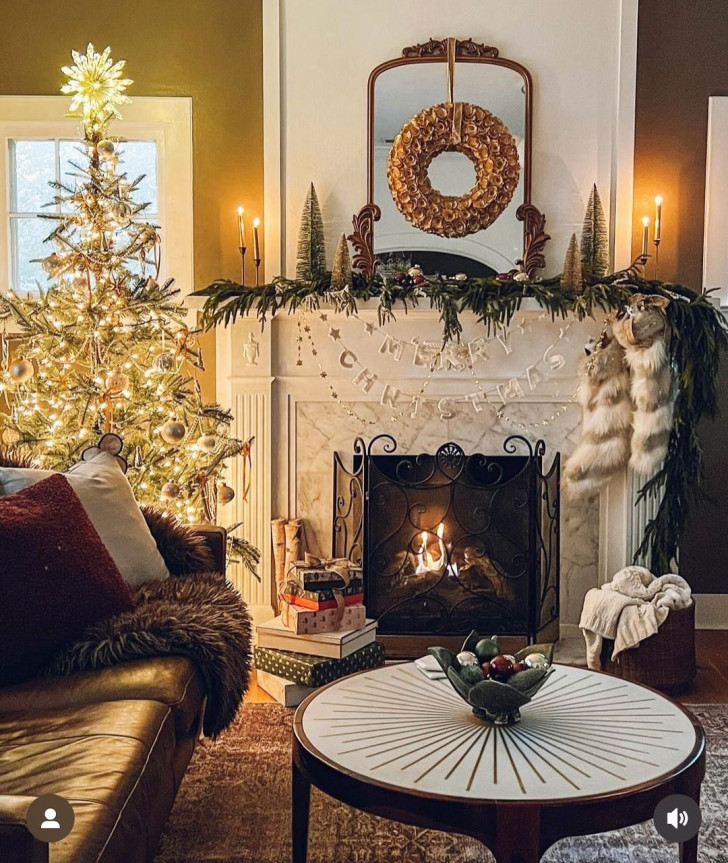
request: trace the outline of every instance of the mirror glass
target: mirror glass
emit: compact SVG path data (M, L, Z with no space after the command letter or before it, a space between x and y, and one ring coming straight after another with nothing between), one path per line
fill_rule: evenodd
M373 128L374 156L373 174L374 202L381 208L381 218L374 226L374 253L386 266L390 263L395 270L408 261L420 265L426 272L452 275L461 271L471 276L491 275L511 270L523 253L523 223L516 220L516 210L524 202L523 173L523 148L526 125L525 82L519 73L506 67L485 63L455 63L454 99L484 108L502 121L515 139L520 166L519 182L509 204L494 222L483 230L458 238L441 237L418 229L405 219L394 202L387 179L387 164L392 143L404 124L423 109L448 101L447 64L443 63L415 63L386 70L375 80ZM476 182L474 164L462 152L443 152L432 161L428 174L432 187L445 195L459 196L468 192Z

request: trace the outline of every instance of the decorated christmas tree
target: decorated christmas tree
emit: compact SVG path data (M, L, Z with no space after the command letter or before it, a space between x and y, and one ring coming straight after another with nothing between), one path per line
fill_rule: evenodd
M233 416L217 404L204 403L197 375L203 367L195 330L189 328L172 279L160 278L160 228L144 220L145 203L136 200L141 177L129 177L123 170L123 142L109 134L110 121L120 116L118 106L130 101L124 92L132 81L122 77L124 61L113 62L109 48L99 55L90 44L85 56L73 51L74 66L62 68L67 80L61 91L72 96L69 115L80 118L82 135L70 180L53 184L55 212L48 214L50 253L41 260L49 281L27 299L10 292L0 298L0 312L13 317L21 334L12 342L12 356L4 339L0 385L12 410L3 420L2 443L5 448L30 457L38 467L64 470L80 459L83 451L111 431L123 439L129 479L140 502L160 507L188 522L217 521L218 506L231 502L235 491L223 479L227 460L238 455L248 459L252 441L233 440L227 432ZM257 551L241 538L234 538L231 547L252 569L257 561Z

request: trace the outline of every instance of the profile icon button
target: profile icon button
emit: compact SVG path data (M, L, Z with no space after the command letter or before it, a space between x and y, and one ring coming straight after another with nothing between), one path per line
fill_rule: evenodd
M26 815L26 821L28 829L35 838L43 842L50 843L64 839L71 833L75 820L75 815L72 807L65 798L52 794L46 794L35 799L28 808Z

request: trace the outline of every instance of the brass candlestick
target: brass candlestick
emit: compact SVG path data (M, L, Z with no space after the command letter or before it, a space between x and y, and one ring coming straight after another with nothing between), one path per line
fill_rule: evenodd
M245 286L245 266L246 246L239 246L239 250L241 257L241 283L244 288Z
M654 239L653 241L655 248L655 280L658 280L659 276L658 277L659 269L659 247L662 239Z
M254 258L255 270L255 286L259 288L259 270L262 259L261 257Z

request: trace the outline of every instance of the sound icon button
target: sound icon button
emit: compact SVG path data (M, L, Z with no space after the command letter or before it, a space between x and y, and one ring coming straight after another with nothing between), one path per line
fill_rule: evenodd
M685 795L675 794L664 799L656 806L653 818L655 826L659 834L669 842L686 842L693 838L698 832L702 822L702 818L699 806L693 799Z

